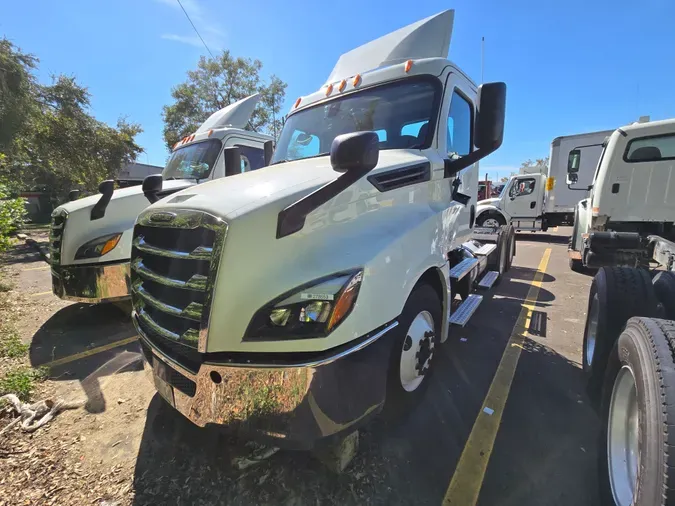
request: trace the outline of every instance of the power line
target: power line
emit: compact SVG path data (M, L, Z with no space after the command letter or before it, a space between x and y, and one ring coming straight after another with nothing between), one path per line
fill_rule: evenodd
M191 19L187 12L183 6L180 0L177 0L177 1L194 30L197 35L212 58L216 59L215 58L213 54L206 44L204 40L198 31L195 25Z

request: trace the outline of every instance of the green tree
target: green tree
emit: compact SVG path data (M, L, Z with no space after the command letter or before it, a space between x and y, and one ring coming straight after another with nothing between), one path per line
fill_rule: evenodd
M6 153L10 148L13 140L17 133L22 130L35 107L34 97L36 89L36 83L32 71L37 67L37 59L31 55L24 53L17 49L7 39L0 39L0 152Z
M24 54L4 39L0 44L0 60L2 67L12 70L0 75L0 87L9 107L0 106L0 119L13 118L10 122L0 121L0 180L11 193L40 186L53 193L60 202L70 189L77 188L89 193L95 192L101 180L114 178L123 165L133 160L143 150L135 142L135 136L143 130L122 117L114 128L97 120L89 113L90 95L86 87L79 85L74 78L62 75L53 77L50 85L37 84L33 74L39 60ZM13 111L19 106L13 104L22 104L22 112Z
M283 103L287 84L272 74L268 83L261 78L262 61L232 56L229 51L225 50L215 58L201 57L197 65L197 69L187 72L187 80L172 89L173 104L165 106L163 110L164 128L164 138L167 146L170 150L177 141L194 132L208 116L214 112L255 93L261 93L261 100L255 110L248 125L249 129L278 136L281 129L280 107Z

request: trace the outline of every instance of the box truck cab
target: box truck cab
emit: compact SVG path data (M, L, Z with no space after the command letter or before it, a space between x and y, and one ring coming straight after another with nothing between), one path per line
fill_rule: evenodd
M573 232L569 253L571 268L576 269L609 265L642 265L652 257L650 235L656 235L671 241L675 239L675 119L636 123L617 129L607 139L591 185L587 188L591 195L578 203L576 212L578 217ZM583 158L571 153L569 160L569 181L574 183L577 165L583 162Z
M257 94L232 104L211 115L194 134L184 138L176 144L161 175L148 176L142 186L114 189L114 181L104 181L99 188L101 194L72 201L62 205L53 211L50 234L50 257L53 293L65 300L92 303L117 301L129 298L129 266L133 225L139 213L149 205L160 198L201 182L258 169L266 165L271 157L272 147L271 137L244 129L260 98ZM234 146L240 153L235 165L226 163L227 154Z
M549 227L573 224L575 208L580 196L579 191L588 192L587 187L593 176L602 148L603 141L613 131L602 131L558 137L552 141L548 166L534 166L521 168L520 174L511 177L498 197L479 201L476 220L479 226L497 226L509 223L518 231L546 231ZM577 153L583 162L576 167L576 181L566 183L568 154Z
M341 56L324 86L294 102L279 139L271 165L255 172L198 185L153 204L139 216L134 232L132 260L133 319L158 392L174 407L197 425L227 425L275 439L275 443L303 447L354 429L384 409L390 415L413 405L426 388L436 348L447 338L450 323L463 325L482 298L470 292L480 283L488 287L508 265L513 249L513 234L487 230L484 242L471 239L478 175L477 161L501 146L504 122L505 84L492 82L478 87L447 58L454 11L446 11L384 36ZM457 293L465 299L459 308L451 304Z

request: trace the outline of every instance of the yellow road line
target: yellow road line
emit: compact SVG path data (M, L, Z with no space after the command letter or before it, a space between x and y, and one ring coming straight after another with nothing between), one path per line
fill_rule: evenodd
M78 360L84 358L128 344L138 340L138 336L133 336L128 338L127 338L94 348L85 351L61 358L42 365L51 368Z
M51 289L50 291L43 292L31 294L32 297L42 296L43 295L52 294L52 293Z
M520 357L532 314L551 253L551 248L546 248L533 280L496 372L461 455L443 501L444 506L450 505L471 506L476 504L500 424L518 362Z
M23 269L23 271L28 271L43 270L47 270L51 268L50 264L46 266L36 267Z

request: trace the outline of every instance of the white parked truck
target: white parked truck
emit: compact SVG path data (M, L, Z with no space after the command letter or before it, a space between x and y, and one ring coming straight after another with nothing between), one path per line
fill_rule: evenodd
M579 199L579 190L586 192L592 178L602 150L602 143L612 130L558 137L552 140L549 159L549 166L535 166L522 169L520 174L511 177L498 197L483 200L478 203L476 222L480 226L498 226L510 223L518 231L545 231L550 227L573 224L574 211ZM566 185L567 165L568 159L573 153L581 157L582 162L577 168L577 181Z
M286 120L270 166L254 172L198 185L155 203L140 215L134 230L132 261L133 316L148 368L152 368L156 387L165 400L197 425L233 426L288 446L305 447L350 432L382 410L392 415L414 404L426 390L436 348L447 339L450 324L464 325L482 299L473 289L490 287L510 265L515 247L513 229L472 230L478 177L477 161L498 148L502 143L506 86L502 83L475 84L447 58L454 11L447 11L400 29L341 56L324 87L296 101Z
M602 430L599 436L599 482L604 504L620 506L671 504L675 499L675 470L672 453L675 435L675 318L675 119L628 125L614 131L605 142L601 158L590 186L590 196L579 203L570 250L571 268L593 267L599 269L591 285L583 343L583 367L587 378L588 392L602 416ZM570 156L570 181L574 180L576 166L584 157Z
M104 181L99 188L100 194L72 201L62 205L53 211L50 235L50 257L53 293L63 299L91 303L120 301L130 297L129 274L133 225L139 213L156 200L198 183L261 168L270 162L272 150L271 137L244 129L260 97L253 95L230 105L211 115L194 134L184 138L175 145L167 164L161 174L148 176L142 185L114 190L114 181Z

